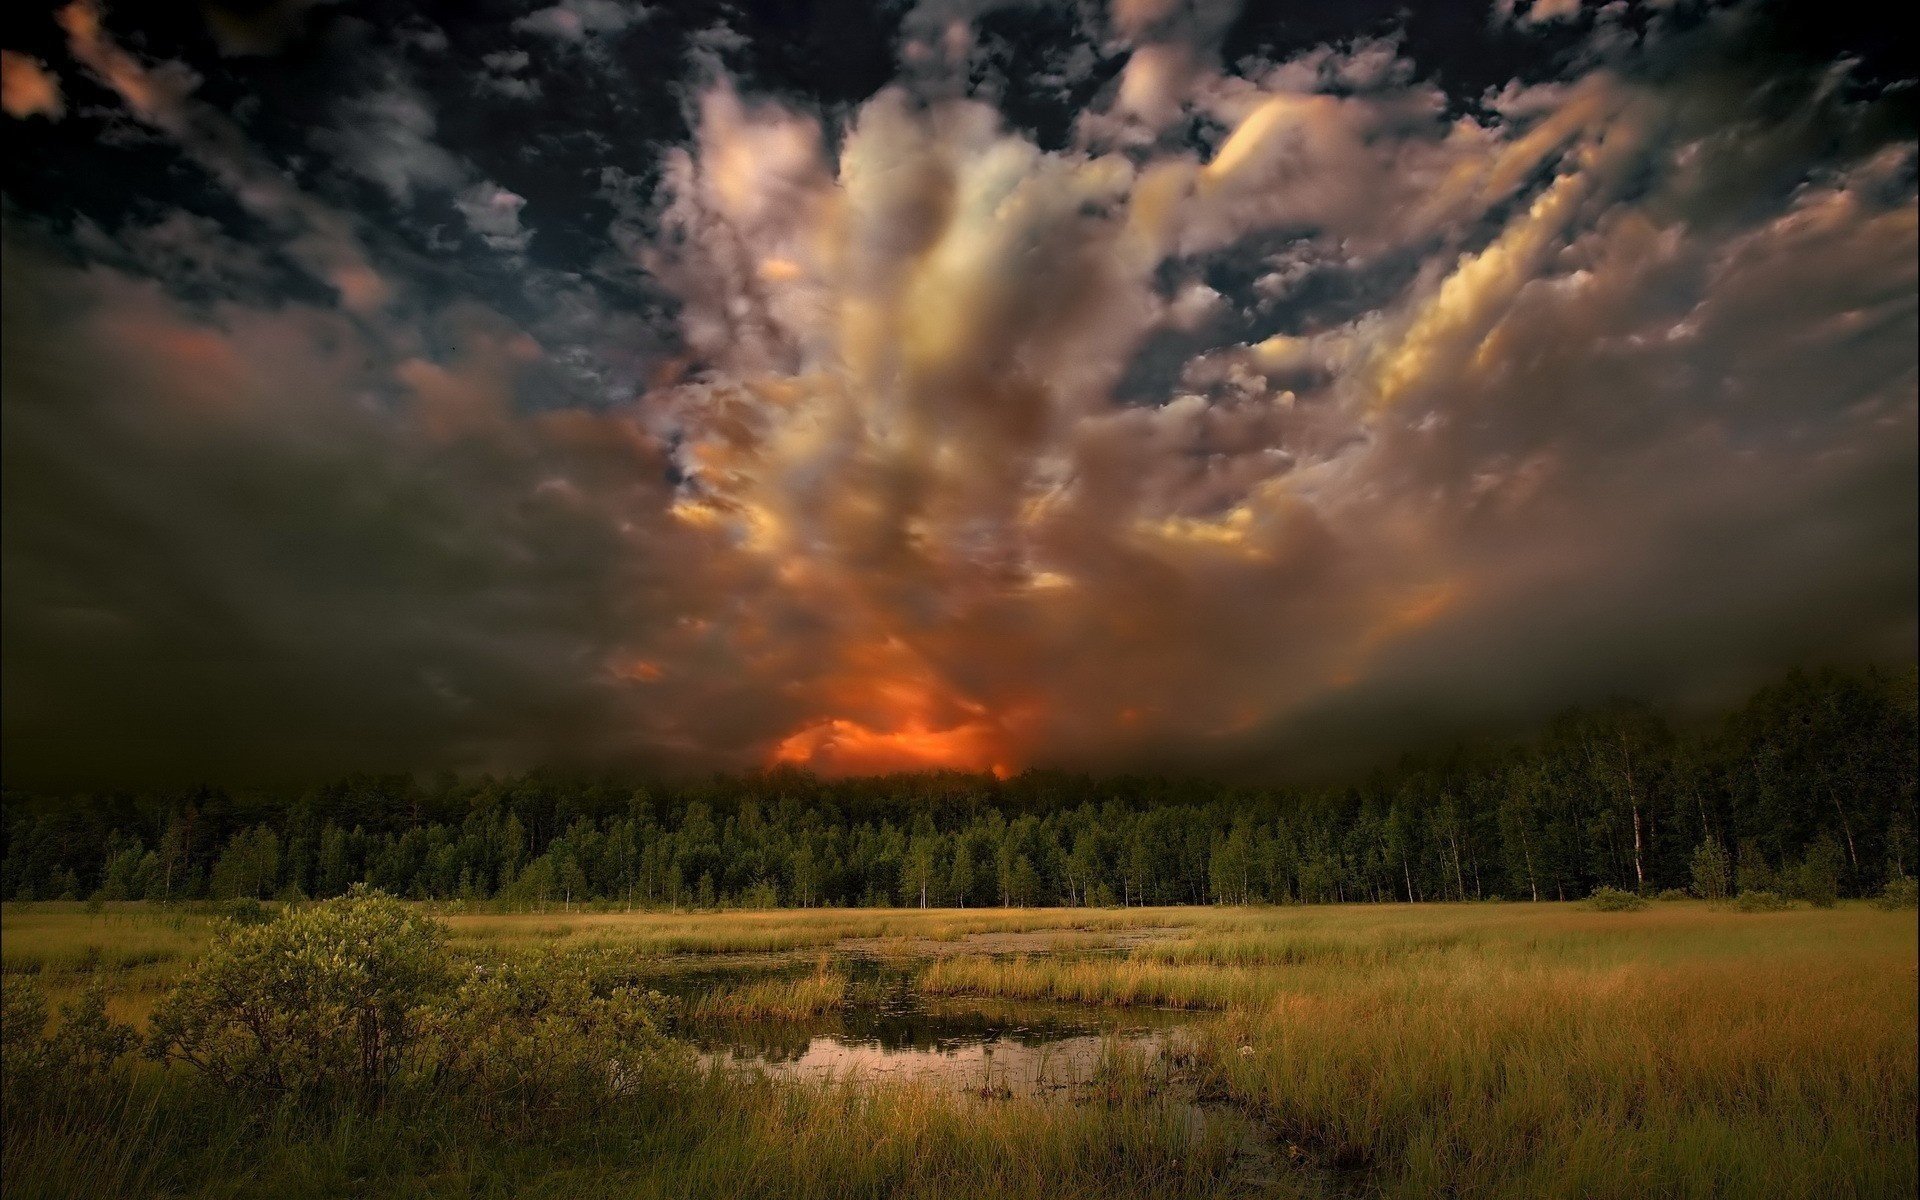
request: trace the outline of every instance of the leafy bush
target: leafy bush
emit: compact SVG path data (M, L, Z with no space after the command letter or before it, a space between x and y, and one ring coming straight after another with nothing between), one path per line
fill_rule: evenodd
M1920 907L1920 883L1913 878L1904 876L1889 881L1879 895L1875 897L1874 902L1877 907L1887 910Z
M474 963L449 993L420 1012L421 1059L431 1080L485 1100L480 1109L491 1119L516 1119L523 1124L544 1115L561 1113L606 1096L630 1093L662 1065L680 1060L680 1050L660 1029L668 1001L658 993L620 984L607 985L591 954L548 952L523 955L498 963Z
M0 979L0 1078L4 1078L9 1108L15 1100L16 1088L24 1090L38 1085L50 1068L49 1044L43 1036L48 1015L44 996L33 982L10 973Z
M1776 892L1769 890L1753 890L1742 892L1735 902L1735 907L1742 912L1770 912L1786 910L1789 906L1787 898Z
M1665 902L1682 901L1691 898L1685 890L1673 888L1663 890L1657 894L1656 899Z
M389 897L357 886L348 896L293 910L262 925L224 924L209 951L155 1012L148 1052L155 1058L183 1061L232 1090L305 1104L349 1103L368 1108L401 1087L431 1089L477 1101L487 1120L521 1123L634 1090L660 1066L683 1059L662 1029L667 1000L634 986L633 958L598 949L541 952L456 967L442 926Z
M149 1055L186 1062L228 1087L274 1096L377 1102L411 1049L415 1031L414 1010L447 980L443 927L384 895L357 886L348 896L284 914L264 925L224 924L211 948L153 1014Z
M238 925L244 926L266 924L276 917L275 911L251 896L218 903L213 906L217 914Z
M1735 885L1740 893L1776 890L1779 882L1778 877L1754 838L1742 839L1739 847L1735 878Z
M60 1071L69 1076L78 1075L90 1078L104 1074L135 1049L138 1039L132 1027L111 1020L106 1011L106 990L103 982L97 978L91 981L76 1001L62 1006L60 1027L50 1042L52 1056Z
M1694 893L1711 902L1726 899L1731 887L1732 867L1727 850L1718 840L1710 838L1695 849L1690 865Z
M1841 874L1845 866L1844 855L1837 841L1829 834L1822 833L1810 846L1802 863L1788 873L1790 892L1796 898L1805 900L1817 907L1832 907L1837 902Z
M115 1066L134 1046L137 1040L131 1027L112 1021L106 1014L105 990L98 978L90 982L78 1000L62 1006L59 1029L51 1038L46 1035L48 1013L44 996L33 982L9 977L0 981L0 1078L4 1079L5 1105L10 1109L32 1100L56 1077L65 1085L94 1081Z
M1601 911L1629 911L1645 908L1647 903L1645 898L1636 893L1608 886L1603 886L1594 890L1589 899L1592 907Z

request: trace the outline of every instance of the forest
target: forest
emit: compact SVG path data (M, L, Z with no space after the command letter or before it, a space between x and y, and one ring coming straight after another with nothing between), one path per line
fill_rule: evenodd
M1626 700L1561 714L1527 739L1477 743L1406 759L1341 787L1269 787L1196 778L1100 777L1034 770L1006 779L955 773L828 780L791 770L687 780L586 778L541 771L510 778L356 776L291 795L198 788L162 794L5 794L0 892L6 899L213 900L326 898L362 882L399 897L546 906L609 902L630 907L1013 906L1577 899L1605 886L1643 894L1769 890L1809 898L1869 894L1915 870L1915 671L1825 669L1789 673L1717 721L1678 730L1654 707Z

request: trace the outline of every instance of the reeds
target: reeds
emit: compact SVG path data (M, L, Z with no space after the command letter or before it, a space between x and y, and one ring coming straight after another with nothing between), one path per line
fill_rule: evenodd
M804 1020L839 1009L846 1003L849 983L846 975L829 969L824 960L813 973L798 978L762 980L711 992L689 1005L687 1015L694 1020L737 1021Z
M1198 1027L1181 1097L1166 1073L1116 1060L1099 1104L975 1099L908 1087L776 1081L721 1070L664 1080L641 1096L555 1117L538 1139L486 1139L458 1087L346 1123L309 1126L261 1114L148 1065L120 1093L76 1093L30 1115L6 1114L7 1196L170 1195L886 1196L1323 1195L1538 1197L1910 1196L1920 1182L1917 947L1912 915L1859 904L1753 915L1678 901L1624 914L1545 904L1095 911L811 911L795 913L486 915L453 918L476 952L544 942L589 942L634 955L817 956L840 945L931 955L917 976L924 991L1109 1005L1161 1005L1219 1012ZM148 908L6 907L5 967L65 987L96 970L129 1005L197 953L205 923ZM827 957L808 974L716 991L689 1011L716 1019L759 1020L814 1016L849 1001L847 976ZM1063 939L1061 953L990 954L995 934L1052 932ZM1103 935L1151 940L1095 954Z

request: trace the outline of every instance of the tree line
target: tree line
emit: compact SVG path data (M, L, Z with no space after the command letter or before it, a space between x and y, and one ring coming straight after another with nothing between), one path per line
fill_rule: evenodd
M214 899L332 897L361 882L397 896L542 905L602 901L636 906L1101 905L1579 899L1604 886L1645 894L1671 889L1808 889L1863 895L1915 871L1915 672L1904 671L1794 671L1710 726L1678 731L1652 707L1628 700L1564 713L1526 740L1468 744L1401 762L1345 787L1268 787L1191 778L1105 777L1033 770L1006 780L953 772L827 781L797 770L647 782L535 772L511 778L356 776L295 794L232 792L207 786L170 794L4 795L0 895L10 899Z

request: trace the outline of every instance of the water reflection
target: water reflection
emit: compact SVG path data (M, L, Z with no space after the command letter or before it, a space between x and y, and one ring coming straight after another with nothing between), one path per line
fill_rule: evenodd
M1162 1049L1178 1047L1196 1015L1150 1009L1104 1009L981 1000L918 997L903 982L883 981L878 989L864 989L863 1002L813 1021L706 1024L686 1031L707 1060L760 1068L778 1075L807 1079L907 1080L984 1095L1053 1095L1090 1085L1099 1077L1104 1056L1115 1053L1157 1055Z

